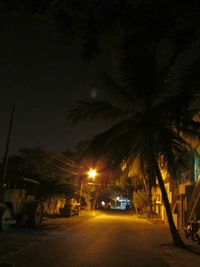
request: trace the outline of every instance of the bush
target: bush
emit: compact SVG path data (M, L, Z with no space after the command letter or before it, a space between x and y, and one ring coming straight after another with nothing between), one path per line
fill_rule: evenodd
M148 208L148 196L147 192L143 189L142 190L138 190L133 192L133 205L135 208L137 213L142 213L147 212Z

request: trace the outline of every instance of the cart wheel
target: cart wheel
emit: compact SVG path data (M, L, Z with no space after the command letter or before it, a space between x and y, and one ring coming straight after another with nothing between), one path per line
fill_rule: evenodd
M11 210L8 208L0 208L0 230L5 231L7 231L10 227L12 225L8 224L7 220L11 220L13 218Z
M41 202L36 202L34 203L30 203L27 208L28 218L28 222L27 222L29 226L36 227L37 227L41 224L43 216L43 206Z

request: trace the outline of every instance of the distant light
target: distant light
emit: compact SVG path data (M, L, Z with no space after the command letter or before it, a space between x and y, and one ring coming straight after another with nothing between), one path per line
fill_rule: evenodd
M122 172L123 170L124 172L127 167L127 163L124 161L122 161L120 165Z
M97 91L94 87L91 92L92 93L90 93L92 98L96 98L97 96Z
M119 196L115 199L119 200L121 198Z
M105 202L103 201L101 202L102 206L105 206Z
M88 172L89 179L90 178L95 178L97 174L96 170L94 169L90 169Z

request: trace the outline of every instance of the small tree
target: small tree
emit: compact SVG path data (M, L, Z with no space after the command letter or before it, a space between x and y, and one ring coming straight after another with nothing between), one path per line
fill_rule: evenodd
M137 214L148 213L149 211L148 207L149 209L148 193L143 189L135 191L133 193L133 205L135 209Z

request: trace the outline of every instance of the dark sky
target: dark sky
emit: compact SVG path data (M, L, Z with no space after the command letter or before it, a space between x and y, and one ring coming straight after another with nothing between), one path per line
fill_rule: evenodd
M1 15L0 42L0 123L1 127L0 142L0 156L4 153L6 138L7 135L12 104L16 103L16 110L10 146L10 154L15 153L20 147L30 147L41 146L49 149L63 151L65 148L74 149L77 142L90 138L96 133L102 131L105 127L103 123L98 123L98 127L93 123L82 123L72 127L66 119L66 114L69 109L77 100L81 100L87 97L91 94L92 90L87 83L90 66L81 60L78 54L78 44L74 41L63 41L55 32L53 27L44 23L19 16L10 17Z

